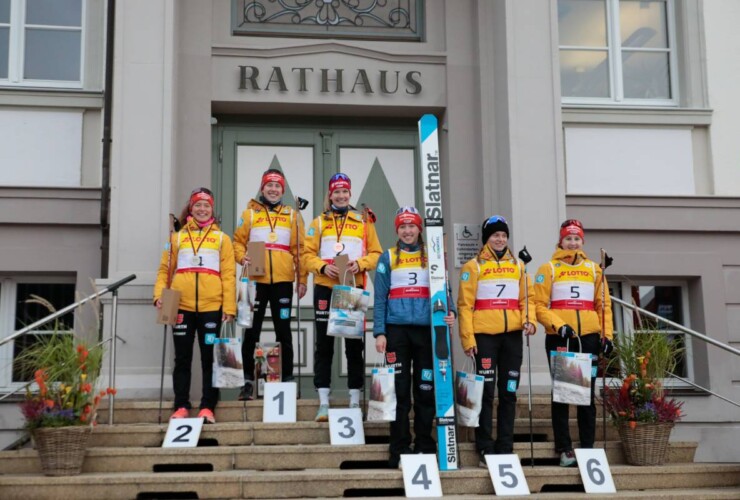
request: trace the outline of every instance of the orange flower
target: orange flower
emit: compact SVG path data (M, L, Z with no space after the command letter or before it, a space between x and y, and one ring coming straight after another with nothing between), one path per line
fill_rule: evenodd
M80 415L80 421L86 424L88 416L83 413L84 414Z
M83 408L83 414L87 414L91 412L91 408L90 405L85 405Z
M99 404L101 397L100 395L96 395L94 398L93 403L96 407Z
M676 409L676 416L679 417L681 416L681 409L679 408L680 409Z
M83 345L79 343L76 349L77 352L80 353L85 349Z
M92 385L89 383L84 383L86 384L81 384L81 389L80 387L81 392L86 393L90 393L92 390Z
M110 387L106 389L107 394L114 395L114 397L117 393L117 390L114 388L110 388Z
M52 408L53 408L55 404L53 400L49 399L48 399L44 401L46 406L51 409Z
M627 415L628 414L624 411L620 411L619 413L618 411L618 415L623 417Z
M637 424L637 422L635 421L630 421L629 423L630 429L634 430L636 428Z

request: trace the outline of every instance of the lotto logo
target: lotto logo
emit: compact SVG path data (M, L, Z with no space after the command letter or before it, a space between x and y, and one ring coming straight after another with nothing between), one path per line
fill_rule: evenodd
M483 369L490 369L492 365L492 358L481 358L481 365Z
M396 361L396 353L394 352L388 352L387 351L386 356L387 363L395 363Z
M318 306L319 310L324 311L328 308L328 300L318 300Z
M177 315L177 321L176 319L177 324L179 324L183 323L184 319L184 315L181 313Z

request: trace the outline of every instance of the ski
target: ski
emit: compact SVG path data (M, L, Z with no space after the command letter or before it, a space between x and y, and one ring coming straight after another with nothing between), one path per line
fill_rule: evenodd
M433 376L435 396L435 413L437 425L438 458L439 470L458 470L458 461L455 414L453 370L451 361L449 329L443 319L448 313L448 300L446 276L446 266L443 239L443 216L441 200L441 172L439 158L437 118L431 114L425 114L419 122L419 127L423 190L424 213L429 275L431 308L431 330L433 357Z

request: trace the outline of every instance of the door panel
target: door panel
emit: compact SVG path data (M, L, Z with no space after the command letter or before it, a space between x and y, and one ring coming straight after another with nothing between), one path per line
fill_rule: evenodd
M286 126L282 127L250 125L217 127L214 134L215 151L223 151L214 155L213 187L220 204L218 210L222 214L224 230L232 234L248 201L258 195L262 172L268 168L276 168L284 172L286 177L286 194L283 200L292 204L293 197L297 195L309 200L309 206L302 214L307 228L313 218L322 212L329 177L340 170L352 178L352 204L360 210L364 202L378 217L376 227L383 250L396 243L393 220L398 206L415 204L421 193L416 187L417 140L415 128L397 129L374 129ZM309 275L309 292L301 301L301 353L297 348L297 337L293 338L296 372L300 362L305 396L312 397L313 353L314 336L312 298L312 277ZM346 364L343 341L336 342L332 387L334 395L340 397L346 394ZM382 362L382 357L375 353L371 315L367 323L366 344L368 374L374 364ZM262 341L275 341L269 307L263 326ZM295 296L292 325L297 329ZM372 279L368 288L372 294Z

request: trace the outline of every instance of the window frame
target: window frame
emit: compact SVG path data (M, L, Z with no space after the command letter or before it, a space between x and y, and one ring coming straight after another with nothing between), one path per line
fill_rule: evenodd
M563 96L561 86L561 104L572 106L582 105L587 106L626 107L679 107L680 95L678 69L676 8L673 0L664 0L666 7L666 24L668 49L655 49L645 48L637 50L629 47L630 52L667 52L668 56L669 84L671 97L667 99L640 99L624 97L624 87L622 57L624 51L621 44L620 15L619 7L621 0L599 0L605 3L607 38L607 60L609 91L611 97L579 97ZM603 51L604 47L597 47L562 45L558 44L558 60L563 51L581 50L586 51Z
M50 274L46 275L34 274L9 274L0 276L0 339L8 337L15 332L17 291L19 283L34 283L54 285L59 284L72 284L76 286L76 277L72 274ZM15 341L11 342L0 346L0 391L5 392L15 390L29 383L12 381ZM33 330L28 334L38 334L51 333L45 330Z
M631 297L631 287L651 286L653 287L664 286L679 287L681 291L681 304L683 316L681 324L691 329L690 305L688 283L683 280L662 279L656 280L642 279L609 280L610 287L618 287L619 294L618 298L625 300ZM613 303L612 305L614 321L620 332L632 336L639 330L634 323L632 310ZM684 335L686 375L678 375L690 381L694 381L695 377L693 346L692 337L684 332L672 329L661 330L666 333ZM670 377L663 380L664 386L669 389L692 389L691 385L674 378ZM622 313L618 315L615 311L618 307Z
M8 52L8 78L0 78L0 87L21 88L35 87L40 88L83 89L85 78L85 49L87 32L86 24L88 0L81 0L81 16L79 28L75 27L51 25L26 25L26 8L27 0L10 0L10 18ZM23 77L25 60L25 33L27 28L40 29L51 31L80 31L80 46L79 63L80 67L79 80L53 80L31 79Z

